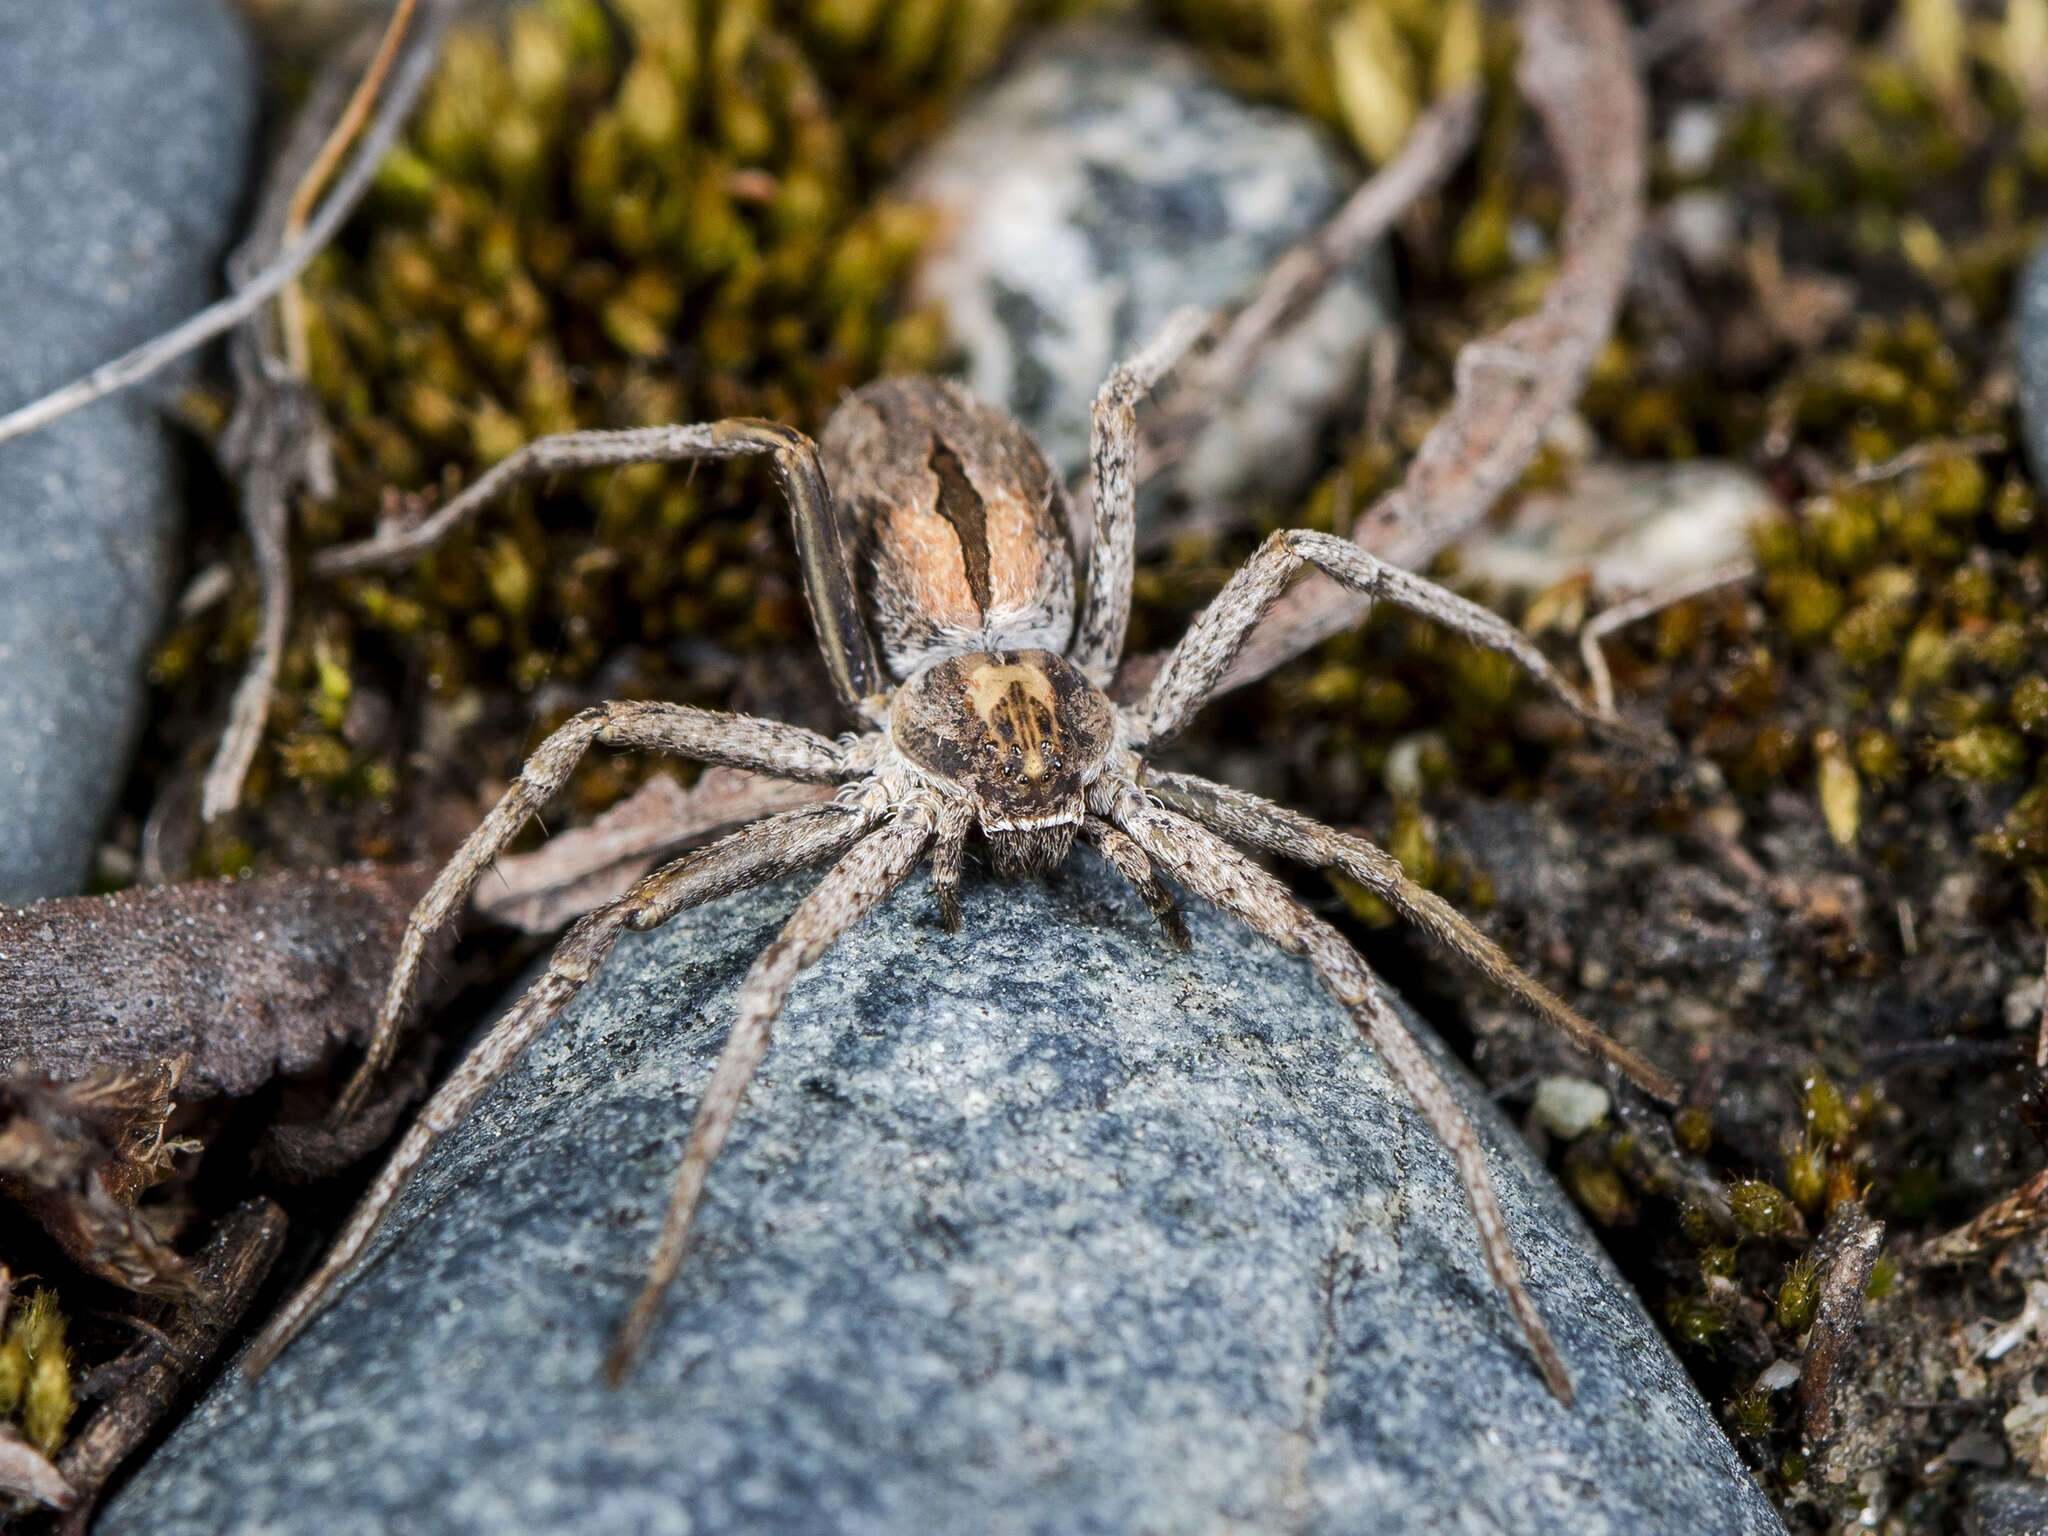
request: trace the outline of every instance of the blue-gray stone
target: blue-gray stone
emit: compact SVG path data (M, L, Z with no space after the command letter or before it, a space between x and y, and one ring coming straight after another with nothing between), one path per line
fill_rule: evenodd
M244 192L258 97L255 63L227 0L0 0L0 412L25 403L154 334L209 300ZM172 439L146 389L99 403L0 451L0 846L0 903L79 891L142 721L145 662L175 578L180 501Z
M942 310L974 391L1014 412L1070 478L1087 463L1090 403L1111 369L1145 343L1181 305L1211 309L1244 301L1283 252L1324 225L1356 184L1358 172L1319 125L1277 107L1251 104L1231 94L1184 48L1158 39L1090 26L1052 35L968 106L904 177L902 194L936 214L935 237L916 274L918 294ZM1393 303L1385 261L1377 248L1336 279L1277 339L1173 473L1174 485L1201 509L1291 495L1316 468L1319 437L1334 411L1357 405L1371 341L1387 327Z
M688 1121L749 962L797 900L802 880L708 906L620 947L578 1003L434 1155L339 1298L253 1387L232 1373L137 1474L96 1527L103 1536L241 1536L291 1532L888 1533L1438 1532L1644 1536L1781 1532L1780 1524L1645 1314L1518 1137L1462 1072L1457 1090L1482 1127L1522 1259L1577 1381L1576 1408L1552 1400L1487 1274L1451 1162L1305 967L1209 910L1192 911L1193 954L1168 950L1145 911L1089 854L1049 884L968 884L964 931L945 934L920 876L800 979L703 1207L697 1237L639 1370L619 1392L596 1380L609 1335L636 1290Z
M2017 280L2015 300L2020 415L2025 449L2037 485L2048 485L2048 243L2044 243L2022 268Z

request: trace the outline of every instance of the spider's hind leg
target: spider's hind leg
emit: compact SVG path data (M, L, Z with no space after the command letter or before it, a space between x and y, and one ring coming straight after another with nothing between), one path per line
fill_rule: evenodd
M1274 877L1226 841L1185 817L1151 803L1135 784L1103 785L1090 802L1124 829L1172 878L1292 953L1306 955L1325 985L1408 1094L1452 1158L1467 1197L1487 1270L1509 1303L1550 1390L1565 1405L1573 1401L1573 1386L1561 1355L1522 1275L1478 1133L1426 1052L1380 993L1369 967L1338 931L1312 914Z
M836 805L806 808L765 819L649 874L621 897L581 918L552 952L547 970L489 1030L423 1108L317 1271L269 1321L244 1361L244 1375L253 1379L288 1345L358 1260L389 1209L438 1139L463 1121L483 1095L582 988L624 931L656 928L687 907L757 885L845 852L872 823L871 815Z
M1188 774L1147 769L1144 784L1213 832L1314 868L1335 868L1360 884L1425 933L1441 949L1470 966L1495 987L1524 1004L1562 1033L1577 1049L1616 1068L1647 1093L1668 1104L1680 1103L1684 1092L1671 1077L1611 1037L1520 968L1491 939L1442 898L1409 878L1395 858L1369 841L1331 828L1309 817L1246 792Z

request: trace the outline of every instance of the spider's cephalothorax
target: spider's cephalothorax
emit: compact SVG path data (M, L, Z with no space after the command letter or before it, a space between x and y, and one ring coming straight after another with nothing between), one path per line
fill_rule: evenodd
M1085 817L1084 790L1098 778L1114 744L1115 714L1109 699L1059 654L1042 650L1003 650L954 655L925 668L897 691L890 714L893 745L907 760L942 785L969 798L998 875L1050 871L1065 858Z
M1139 891L1175 943L1187 938L1164 876L1309 962L1456 1159L1486 1260L1554 1392L1569 1400L1569 1375L1521 1276L1477 1134L1355 950L1244 849L1343 871L1458 957L1656 1095L1675 1099L1676 1086L1527 977L1449 905L1409 881L1387 853L1270 802L1148 761L1220 689L1244 639L1300 571L1310 565L1354 590L1428 616L1509 657L1576 714L1604 726L1522 635L1495 615L1326 533L1275 533L1163 658L1138 703L1118 706L1105 692L1122 656L1131 589L1137 454L1134 407L1201 329L1183 313L1154 345L1112 375L1094 406L1092 545L1077 604L1066 493L1027 434L1008 416L941 380L892 380L857 391L833 416L820 449L788 426L752 420L564 435L529 444L436 514L446 527L526 474L639 462L767 455L789 503L808 601L829 680L863 733L836 741L781 722L651 701L588 708L547 738L413 913L369 1050L337 1109L353 1116L393 1057L430 935L454 920L483 874L597 743L651 749L838 789L831 801L764 817L652 873L575 924L532 987L435 1092L321 1268L273 1319L246 1359L254 1373L287 1343L356 1260L417 1164L589 979L621 933L656 927L687 907L812 866L830 867L746 976L732 1029L698 1105L646 1281L609 1358L614 1379L635 1359L681 1261L706 1176L731 1129L794 977L927 859L946 926L957 926L963 847L978 827L999 875L1048 871L1083 837Z

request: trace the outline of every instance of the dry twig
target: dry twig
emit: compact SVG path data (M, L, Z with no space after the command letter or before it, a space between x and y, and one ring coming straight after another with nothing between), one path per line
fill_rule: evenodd
M408 35L378 111L348 167L307 226L304 235L281 250L276 258L221 300L77 380L0 416L0 442L25 434L148 377L254 315L293 280L338 231L370 185L435 66L443 34L462 7L462 0L426 0L425 9Z
M118 1365L123 1385L102 1403L58 1458L58 1469L79 1498L57 1530L61 1536L85 1536L98 1497L111 1476L148 1438L192 1378L214 1358L251 1303L282 1248L287 1221L273 1202L259 1198L243 1203L224 1217L191 1265L195 1293L190 1301L171 1310Z
M2048 1227L2048 1170L2044 1170L1996 1201L1966 1223L1919 1245L1910 1256L1915 1267L1969 1264L1989 1254L2013 1240Z
M1805 1441L1810 1449L1824 1446L1834 1431L1836 1416L1835 1395L1843 1380L1848 1355L1863 1320L1865 1294L1884 1239L1884 1225L1868 1216L1859 1202L1847 1200L1837 1205L1814 1249L1827 1268L1797 1390Z
M1646 107L1632 63L1626 24L1613 0L1528 0L1522 11L1519 87L1542 119L1569 188L1558 274L1539 309L1460 353L1453 406L1420 447L1401 485L1368 509L1353 532L1359 546L1392 563L1418 570L1477 521L1528 466L1552 421L1577 399L1592 362L1612 329L1641 221ZM1251 683L1330 635L1356 623L1370 604L1325 579L1311 578L1282 600L1248 641L1226 677L1225 688Z
M294 188L284 218L281 245L288 245L303 234L321 192L328 185L348 146L360 132L393 65L416 8L417 0L398 0L371 59L344 107ZM295 276L280 295L280 323L288 363L294 376L304 379L309 363L301 289Z

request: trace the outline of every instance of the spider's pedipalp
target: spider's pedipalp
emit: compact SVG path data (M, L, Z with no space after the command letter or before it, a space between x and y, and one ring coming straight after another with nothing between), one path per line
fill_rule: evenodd
M1154 915L1172 947L1184 952L1191 948L1191 938L1184 919L1172 895L1160 880L1145 853L1130 836L1102 817L1092 815L1083 820L1081 836L1098 850L1126 882L1134 888Z
M913 870L931 844L942 811L935 797L916 793L899 807L893 821L860 840L830 869L754 963L742 985L734 1023L699 1102L674 1181L669 1205L644 1284L606 1357L606 1377L615 1385L624 1379L640 1353L664 1295L681 1264L708 1171L727 1139L741 1102L767 1048L770 1031L797 973L815 962L847 929L877 906Z
M493 1026L427 1102L319 1268L266 1325L243 1364L244 1376L254 1379L320 1308L331 1288L355 1265L389 1208L437 1140L461 1122L488 1089L571 1000L624 932L658 926L686 908L842 855L874 823L871 814L827 804L771 816L647 875L622 897L580 919L551 954L548 969Z
M1368 965L1335 929L1312 914L1274 877L1222 838L1173 811L1153 803L1134 783L1099 785L1090 805L1131 835L1151 859L1181 884L1287 950L1307 957L1326 986L1407 1092L1454 1161L1470 1205L1488 1272L1508 1300L1552 1393L1567 1406L1574 1400L1569 1373L1520 1271L1478 1134L1424 1050L1383 998Z
M934 839L931 864L931 879L943 926L949 932L958 932L963 918L959 892L966 841L975 819L973 802L963 796L945 801L940 813Z
M1108 686L1123 652L1130 610L1133 577L1139 446L1135 407L1176 364L1202 334L1211 317L1199 306L1184 306L1170 315L1158 335L1133 357L1114 369L1102 386L1091 409L1091 485L1094 525L1083 604L1068 658L1096 686Z
M1270 536L1195 620L1163 662L1143 703L1132 715L1132 745L1156 747L1178 734L1216 691L1247 637L1303 568L1313 566L1367 597L1392 603L1437 622L1471 642L1506 656L1583 722L1606 731L1629 733L1622 723L1588 705L1519 629L1485 608L1419 576L1376 559L1348 540L1309 530L1283 530Z
M1614 1066L1646 1092L1668 1104L1680 1103L1684 1090L1668 1075L1612 1038L1512 962L1496 944L1440 896L1409 879L1395 858L1366 839L1345 834L1271 801L1189 774L1147 769L1145 786L1216 833L1315 868L1336 868L1379 897L1448 952L1466 962L1499 989L1521 1001L1563 1033L1578 1049Z
M331 1117L338 1124L354 1117L366 1102L377 1077L390 1062L405 1024L429 940L461 911L483 873L545 803L564 786L582 756L595 743L675 752L685 757L808 782L835 782L851 775L845 748L815 733L782 722L651 701L594 705L560 727L528 758L518 777L449 861L411 914L365 1056L337 1101Z

